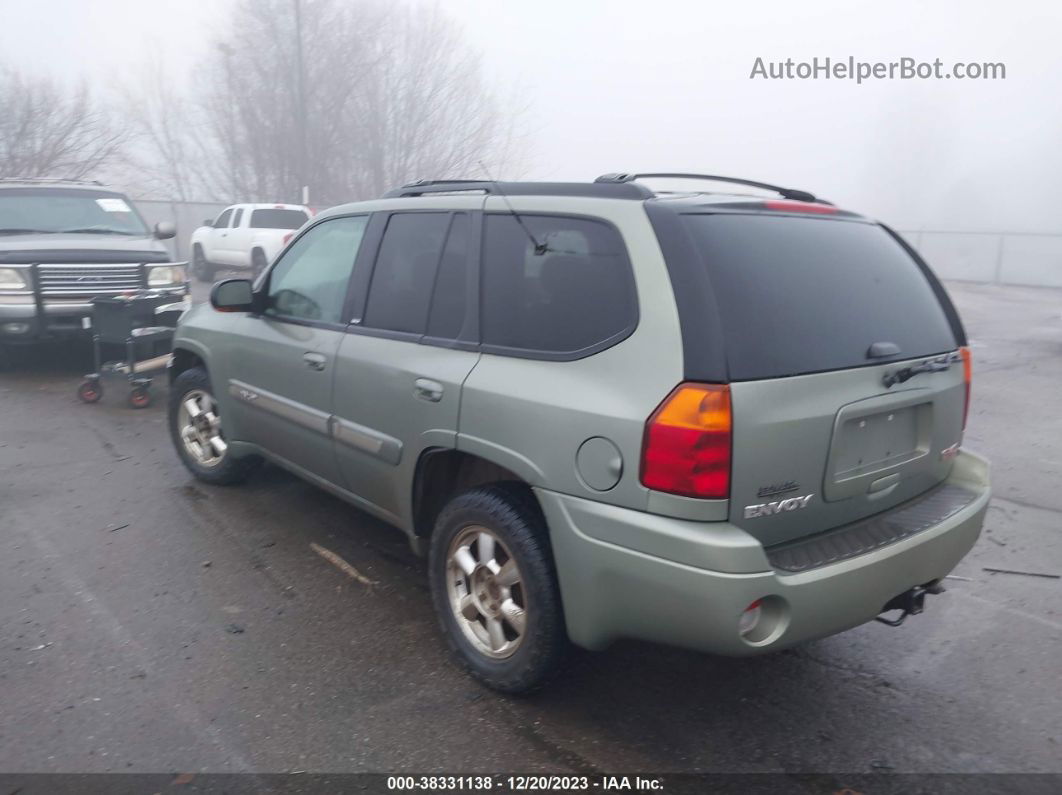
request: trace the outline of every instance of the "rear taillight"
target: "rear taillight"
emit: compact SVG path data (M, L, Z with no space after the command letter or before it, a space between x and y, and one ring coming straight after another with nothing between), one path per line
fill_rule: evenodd
M286 246L292 238L295 232L287 232L282 238L282 246Z
M960 353L963 365L965 390L963 421L963 430L965 431L968 416L970 400L972 379L972 359L970 350L966 347L960 347Z
M647 488L696 498L724 499L729 497L731 457L731 414L730 391L728 386L685 383L678 386L656 410L646 424L642 454L641 481Z

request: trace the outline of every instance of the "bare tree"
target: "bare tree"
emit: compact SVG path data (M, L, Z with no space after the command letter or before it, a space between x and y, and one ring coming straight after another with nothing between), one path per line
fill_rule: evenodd
M195 194L196 168L193 136L188 129L189 119L188 98L174 89L167 71L161 61L153 60L140 73L137 82L125 82L116 88L120 109L128 127L130 138L123 161L122 183L140 195L160 195L186 202Z
M50 176L76 179L90 176L115 158L125 139L125 133L114 125L106 108L99 104L84 84L72 89L64 89L48 78L29 78L12 69L0 69L0 176Z
M479 161L496 171L511 170L520 141L516 134L519 117L487 84L478 55L464 42L460 28L436 6L369 0L245 0L235 10L231 32L217 47L198 75L197 100L214 165L215 193L246 199L299 201L303 184L309 186L313 204L327 204L376 196L386 189L418 177L456 177L479 173Z

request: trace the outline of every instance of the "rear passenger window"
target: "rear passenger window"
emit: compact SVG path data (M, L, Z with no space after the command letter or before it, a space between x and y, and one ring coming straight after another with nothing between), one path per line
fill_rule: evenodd
M457 339L464 324L468 294L470 222L468 214L453 215L445 247L437 271L426 333L430 337L449 339Z
M511 214L486 215L482 267L482 336L484 345L551 357L584 355L618 341L631 332L637 323L637 310L632 273L626 250L618 231L606 223L586 219L522 214L519 220Z
M392 215L388 222L374 267L363 325L372 328L423 334L426 327L430 299L451 216L447 213L402 213Z

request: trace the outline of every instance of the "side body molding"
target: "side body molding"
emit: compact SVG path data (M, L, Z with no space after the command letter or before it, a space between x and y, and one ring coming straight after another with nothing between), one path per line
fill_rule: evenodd
M391 465L400 463L403 445L400 440L372 429L309 407L297 402L238 380L232 378L229 382L229 394L236 399L259 410L265 411L308 429L333 438L337 441L360 451L374 456Z

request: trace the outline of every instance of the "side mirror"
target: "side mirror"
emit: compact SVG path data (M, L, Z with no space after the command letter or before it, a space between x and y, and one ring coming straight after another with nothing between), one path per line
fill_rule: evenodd
M169 221L162 221L155 224L154 229L154 237L157 239L162 240L174 238L176 234L176 227L174 223Z
M207 219L203 221L203 226L209 227L213 227L213 219Z
M254 294L251 281L244 279L227 279L214 284L210 293L210 302L214 309L221 312L248 312L253 310L255 305Z

